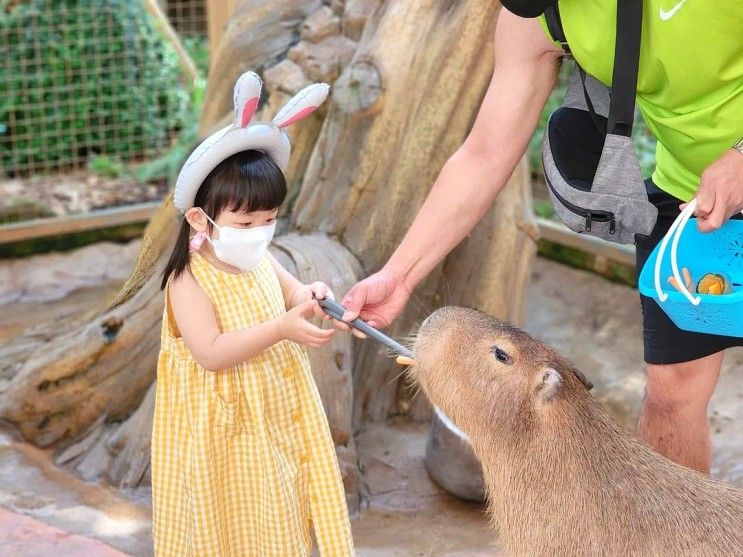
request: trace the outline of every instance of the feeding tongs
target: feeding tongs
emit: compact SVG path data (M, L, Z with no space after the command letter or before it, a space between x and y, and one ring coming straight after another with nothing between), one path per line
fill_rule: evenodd
M376 340L400 355L397 359L398 363L405 365L412 365L414 362L412 352L399 343L368 324L359 318L349 321L343 321L343 316L346 310L342 305L329 298L317 299L320 306L325 313L337 320L343 322L356 329L364 333L368 336Z

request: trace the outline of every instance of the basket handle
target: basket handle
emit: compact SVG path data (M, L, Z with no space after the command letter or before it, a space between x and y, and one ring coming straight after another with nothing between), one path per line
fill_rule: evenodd
M678 268L677 255L677 250L679 241L685 227L693 214L697 204L696 199L692 199L672 224L667 233L661 241L655 263L654 277L656 292L660 302L665 302L669 295L662 290L660 278L661 263L669 241L672 239L671 252L671 264L674 277L682 294L688 299L690 303L696 306L701 303L701 297L692 295L686 287L685 282L682 278Z

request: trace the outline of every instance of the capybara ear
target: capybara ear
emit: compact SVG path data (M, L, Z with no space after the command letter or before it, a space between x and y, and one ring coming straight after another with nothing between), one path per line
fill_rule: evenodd
M543 402L549 402L553 400L562 386L563 378L561 374L554 368L549 367L542 370L542 374L539 382L537 386L537 391L536 396Z
M581 382L586 388L589 392L593 387L593 383L579 370L572 365L570 370Z

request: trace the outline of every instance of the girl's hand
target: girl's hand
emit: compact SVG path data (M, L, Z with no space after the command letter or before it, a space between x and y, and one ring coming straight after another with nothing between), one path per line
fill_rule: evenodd
M278 330L279 336L283 339L291 340L301 344L313 347L319 347L325 344L331 340L334 334L334 329L322 329L308 322L307 319L313 316L318 310L322 313L316 300L311 299L305 301L294 307L284 314L278 321Z
M335 300L334 294L328 285L319 281L317 281L305 286L310 290L310 296L319 299L323 299L327 298Z
M317 281L312 283L299 286L292 295L291 307L295 307L300 304L309 300L330 298L334 300L335 298L333 293L329 286L322 282ZM315 312L315 316L326 320L331 319L317 304Z
M317 299L322 299L326 298L335 299L333 292L325 283L318 281L309 284L305 284L296 288L292 295L290 303L290 307L294 307L308 300ZM323 314L317 314L320 316Z
M292 307L312 299L316 300L328 298L335 300L334 294L328 285L320 281L317 281L310 284L306 284L301 286L296 289L292 296ZM364 338L367 336L355 329L353 329L345 323L334 319L325 313L317 303L315 311L315 315L321 318L325 321L332 321L337 329L346 332L350 331L355 336L359 338Z

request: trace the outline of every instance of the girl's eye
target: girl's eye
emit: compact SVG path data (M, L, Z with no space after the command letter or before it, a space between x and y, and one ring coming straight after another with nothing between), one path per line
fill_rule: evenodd
M276 218L274 217L267 219L267 224L271 224L276 221Z
M511 365L513 362L512 358L503 350L496 346L491 347L491 351L499 362L509 365Z

